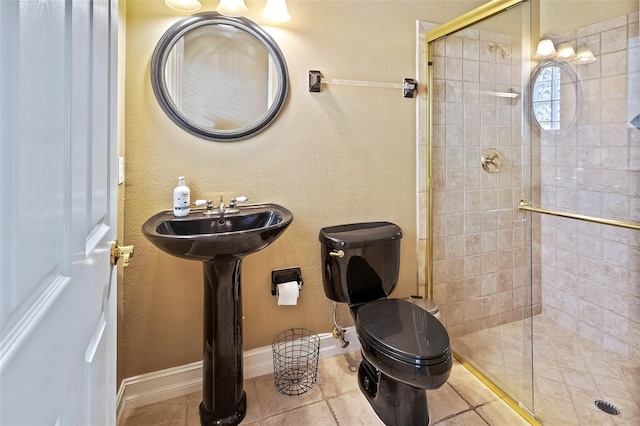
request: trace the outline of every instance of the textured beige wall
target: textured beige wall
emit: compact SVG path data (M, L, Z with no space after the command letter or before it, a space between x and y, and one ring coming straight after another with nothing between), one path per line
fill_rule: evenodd
M125 156L125 86L124 82L126 77L125 71L126 57L126 2L118 2L118 80L120 83L118 88L117 123L117 150L118 156ZM124 312L123 307L123 299L122 297L124 289L123 285L124 281L122 262L119 262L117 270L118 297L117 304L117 359L121 359L123 346L122 341L123 334L122 329L123 324L122 317ZM117 235L118 242L125 242L124 221L124 214L125 186L119 184L117 196L118 198ZM123 378L123 373L124 367L123 363L118 363L117 368L117 384L119 386Z
M126 377L201 360L202 266L198 263L173 258L146 242L139 229L150 215L172 206L172 191L179 175L186 175L193 199L246 194L253 203L276 202L293 211L295 221L275 244L245 259L243 267L244 349L268 345L276 334L289 327L308 327L319 333L332 331L331 306L322 289L318 231L323 226L359 221L386 220L399 224L404 232L400 282L394 296L403 297L417 292L416 228L415 101L402 98L399 90L337 86L324 87L322 93L307 92L307 71L319 68L327 78L336 78L396 82L415 75L415 19L443 22L482 3L478 1L383 1L379 2L289 1L292 22L266 30L277 40L288 62L291 84L290 98L282 115L267 131L245 141L219 144L194 137L179 129L161 110L150 87L149 62L157 40L180 16L164 6L162 1L128 1L126 22L126 158L125 243L136 245L135 259L125 272L122 296L121 362ZM271 270L300 265L305 283L297 307L279 307L270 293ZM263 3L248 2L253 20L259 23ZM347 325L351 321L344 306L339 317ZM217 3L205 0L203 10L212 10Z

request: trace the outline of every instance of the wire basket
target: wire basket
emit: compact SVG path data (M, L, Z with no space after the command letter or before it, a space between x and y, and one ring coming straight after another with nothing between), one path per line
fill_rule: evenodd
M311 330L300 328L292 328L277 335L272 342L275 387L280 393L288 395L300 395L310 390L316 382L319 356L320 340L319 336Z

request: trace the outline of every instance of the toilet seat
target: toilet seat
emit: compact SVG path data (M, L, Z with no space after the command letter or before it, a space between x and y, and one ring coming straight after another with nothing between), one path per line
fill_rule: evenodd
M377 355L383 355L393 361L403 364L410 364L413 368L428 367L451 362L451 351L448 335L443 325L433 315L413 304L401 299L381 299L360 306L357 311L356 322L356 329L363 346L372 349Z

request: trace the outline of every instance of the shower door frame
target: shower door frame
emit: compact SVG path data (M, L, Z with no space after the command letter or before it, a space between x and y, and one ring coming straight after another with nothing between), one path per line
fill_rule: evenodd
M434 263L433 254L433 155L433 93L431 89L433 85L433 67L427 67L427 119L428 125L426 131L426 204L427 254L425 265L426 293L429 299L433 299L433 267ZM538 0L492 0L425 33L425 56L430 66L433 62L433 53L430 49L430 43L499 14L511 8L527 2L538 4ZM459 361L504 401L530 423L534 425L540 425L532 413L523 405L512 398L492 382L481 372L469 363L455 354ZM529 28L529 40L536 39L538 29L533 23L538 21L538 9L531 7L531 18L532 24ZM529 75L529 70L523 68L523 79ZM526 146L523 155L528 156L530 147ZM526 117L529 110L525 107L523 113ZM527 121L523 118L523 124Z

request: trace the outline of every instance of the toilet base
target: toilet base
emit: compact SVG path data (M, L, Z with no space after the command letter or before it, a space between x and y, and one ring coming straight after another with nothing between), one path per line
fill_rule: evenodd
M424 389L417 388L404 383L395 381L383 374L364 359L358 368L358 382L361 390L378 416L386 426L404 426L408 425L425 426L429 425L429 416L426 393Z

